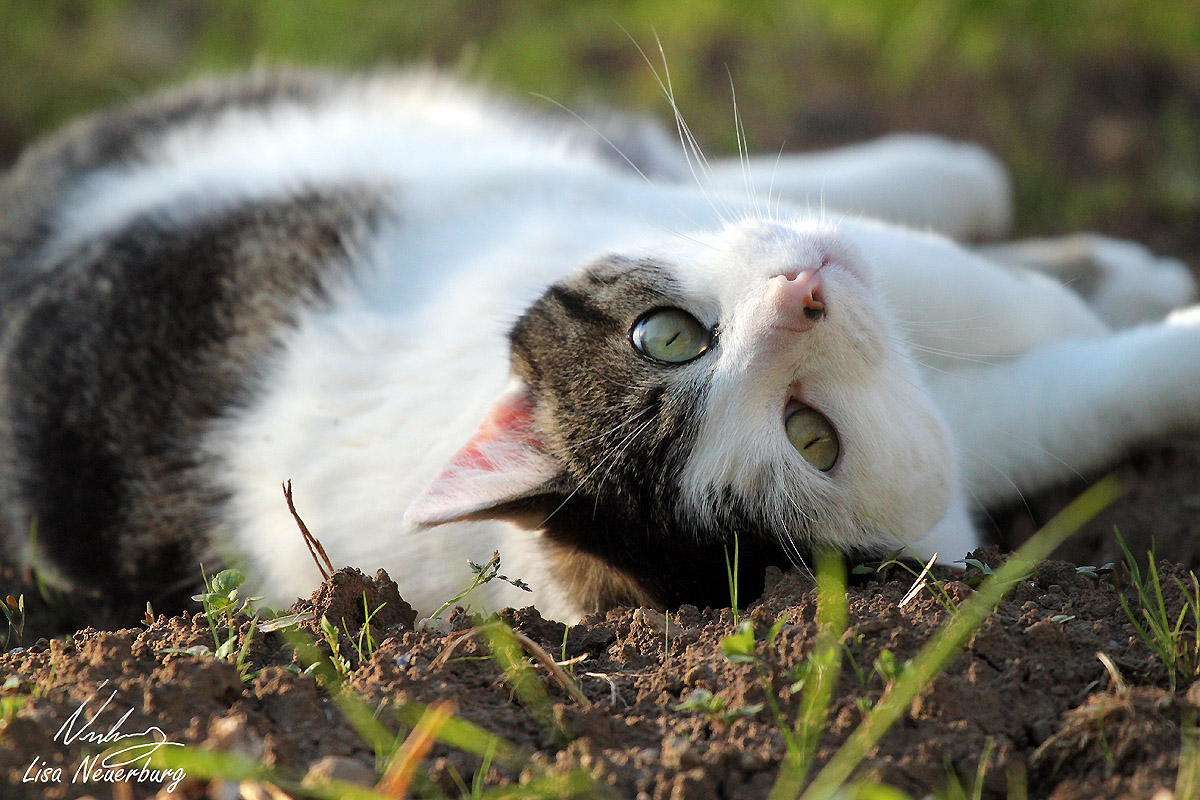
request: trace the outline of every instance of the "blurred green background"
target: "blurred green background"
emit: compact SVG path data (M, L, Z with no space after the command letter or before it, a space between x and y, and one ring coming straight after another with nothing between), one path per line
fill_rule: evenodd
M732 152L736 145L730 90L732 80L751 148L770 152L828 146L899 130L926 130L987 143L1013 168L1018 195L1018 229L1025 234L1092 228L1148 241L1160 250L1195 256L1200 250L1200 3L1194 0L806 0L799 2L680 0L569 2L525 0L375 2L340 0L0 0L0 165L9 163L25 143L74 115L198 74L278 63L362 68L385 64L433 63L468 77L523 93L540 93L574 106L601 102L666 117L666 104L634 41L657 60L656 35L662 42L681 109L698 136L716 152Z

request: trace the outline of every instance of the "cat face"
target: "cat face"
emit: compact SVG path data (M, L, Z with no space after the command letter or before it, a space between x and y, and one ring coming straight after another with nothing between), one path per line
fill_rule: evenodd
M507 516L543 532L549 547L586 607L631 602L716 604L728 600L724 555L736 538L749 590L767 565L797 562L817 543L852 551L889 550L924 534L943 516L955 472L948 437L892 327L863 262L834 230L817 225L746 221L711 235L673 238L631 253L608 255L549 288L522 316L510 334L513 382L479 432L409 511L409 520L429 524L470 517Z

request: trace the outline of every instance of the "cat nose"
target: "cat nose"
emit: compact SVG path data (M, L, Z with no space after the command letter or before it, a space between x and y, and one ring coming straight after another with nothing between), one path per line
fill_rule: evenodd
M780 319L781 326L791 329L807 330L826 313L826 300L822 277L819 269L798 270L777 274L769 279L767 292L769 304Z

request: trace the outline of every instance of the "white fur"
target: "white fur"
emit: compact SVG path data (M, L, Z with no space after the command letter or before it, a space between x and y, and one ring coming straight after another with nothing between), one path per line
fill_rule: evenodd
M233 499L219 528L247 561L261 590L278 603L309 592L319 579L283 501L280 483L292 479L298 510L337 564L387 568L411 603L429 611L467 582L467 559L481 562L500 549L506 574L526 578L545 614L570 618L576 611L557 589L531 534L496 522L457 523L422 531L403 521L406 508L473 432L508 380L504 330L547 284L603 252L643 253L673 263L707 323L722 322L721 351L695 454L681 482L692 514L710 514L716 487L771 499L787 513L818 515L826 539L850 548L906 541L916 552L953 562L977 543L967 503L1001 501L1117 457L1130 446L1168 430L1200 428L1200 313L1192 311L1116 335L1075 294L1044 276L1014 272L935 235L831 214L813 221L808 207L829 205L968 235L999 233L1010 218L1007 179L994 160L975 149L925 137L897 139L836 154L754 160L717 164L705 184L654 184L605 164L550 127L538 128L490 102L439 81L399 85L375 79L324 107L232 112L169 134L141 164L111 168L83 185L56 221L55 247L66 248L149 208L169 208L183 218L245 198L278 196L299 187L361 181L390 188L397 221L383 226L362 258L366 265L326 309L306 311L271 365L258 401L214 426L205 445L220 464L220 482ZM830 251L828 318L763 368L764 282L775 270L809 264ZM782 405L793 383L838 426L844 453L828 475L808 468L782 436ZM1169 306L1190 295L1190 284L1174 270L1141 270L1134 282ZM1101 259L1114 264L1108 309L1119 309L1128 252L1106 242ZM530 596L491 585L483 604L526 604ZM782 479L768 465L790 464Z

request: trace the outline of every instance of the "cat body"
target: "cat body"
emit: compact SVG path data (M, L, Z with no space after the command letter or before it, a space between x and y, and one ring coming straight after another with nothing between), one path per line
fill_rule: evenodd
M969 251L944 236L866 219L873 214L966 238L1000 233L1009 217L1004 172L980 150L924 137L895 138L834 154L704 164L682 158L680 145L628 118L584 122L529 113L431 74L337 77L286 73L201 85L86 121L30 151L1 185L0 496L9 546L64 582L105 594L178 598L193 590L199 564L242 563L274 603L308 593L319 577L285 504L280 484L292 481L298 511L337 564L387 568L411 603L429 611L470 579L467 564L501 551L505 572L534 586L533 597L492 584L485 605L528 604L563 618L617 603L727 603L724 555L736 541L750 592L767 564L799 563L816 543L863 555L906 547L953 562L979 543L971 512L1109 462L1147 438L1200 427L1200 318L1194 309L1158 319L1190 300L1194 286L1182 267L1127 244L1094 238L1072 243L1085 257L1071 260L1060 242ZM1093 276L1091 298L1063 287L1065 269Z

